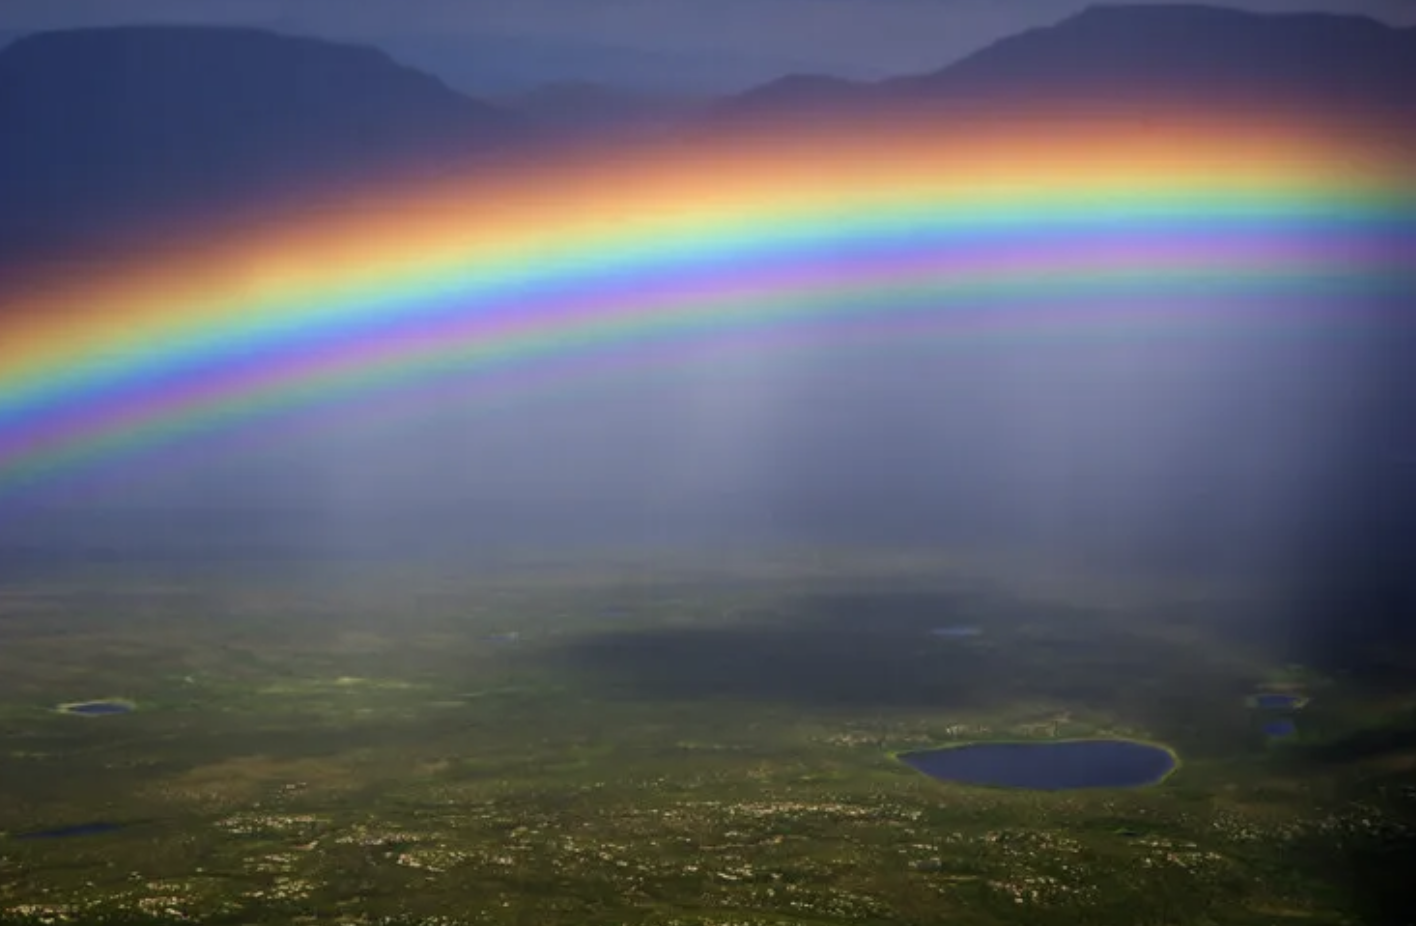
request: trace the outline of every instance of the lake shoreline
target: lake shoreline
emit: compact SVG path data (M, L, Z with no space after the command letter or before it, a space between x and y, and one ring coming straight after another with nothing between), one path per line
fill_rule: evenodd
M1031 740L1017 739L975 740L889 753L892 759L936 781L948 784L1009 790L1056 791L1104 788L1136 788L1157 786L1167 781L1183 764L1180 755L1172 748L1162 743L1134 738L1097 736ZM951 775L944 772L937 760L960 756L970 751L977 754L990 748L1001 755L996 761L1008 761L1002 754L1013 754L1008 758L1016 758L1019 751L1055 751L1070 749L1073 762L1070 767L1058 767L1059 776L1052 785L1021 783L1045 778L1046 769L1035 764L1019 777L1016 768L992 776L981 771L978 762ZM1087 781L1085 775L1079 775L1075 762L1081 751L1114 746L1127 753L1127 761L1163 756L1166 762L1157 775L1152 773L1148 763L1143 777L1140 766L1123 782L1111 779ZM1112 750L1112 760L1119 758L1117 750Z

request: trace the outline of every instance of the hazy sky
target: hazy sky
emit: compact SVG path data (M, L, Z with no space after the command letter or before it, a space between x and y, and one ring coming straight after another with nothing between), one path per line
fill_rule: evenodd
M348 39L392 43L418 38L510 39L606 46L699 59L706 54L767 63L781 62L784 70L814 69L855 75L915 72L936 68L992 40L1026 28L1050 24L1090 5L1086 0L396 0L7 0L0 4L0 30L15 31L82 25L142 22L240 23ZM1395 24L1416 24L1416 0L1244 0L1227 6L1266 11L1326 11L1367 15Z
M154 462L140 456L98 499L121 507L110 536L114 545L162 541L187 553L211 544L381 544L398 552L445 546L470 533L502 543L730 538L767 534L819 542L1005 541L1087 555L1223 568L1259 563L1289 577L1339 551L1360 569L1332 559L1332 595L1372 587L1388 571L1406 585L1416 511L1406 461L1416 458L1410 337L1251 339L1241 325L1213 340L1008 343L992 351L966 351L910 335L878 348L710 356L605 388L582 379L535 400L512 388L498 413L483 413L483 384L476 379L384 427L362 400L332 412L315 409L284 433L261 423L230 444L195 444ZM261 0L0 0L0 32L125 23L243 24L400 48L437 46L459 61L510 48L545 69L587 47L641 62L620 72L634 79L709 65L742 78L753 63L856 75L931 71L1003 35L1055 22L1085 7L1084 0ZM65 501L78 527L46 511L0 521L0 568L6 550L91 542L103 506L80 493ZM1326 9L1416 24L1416 0L1327 0ZM1240 6L1271 11L1317 9L1311 0L1250 0ZM219 508L209 521L179 522L176 513ZM1255 306L1248 301L1232 313L1243 321ZM1381 555L1354 556L1360 541Z

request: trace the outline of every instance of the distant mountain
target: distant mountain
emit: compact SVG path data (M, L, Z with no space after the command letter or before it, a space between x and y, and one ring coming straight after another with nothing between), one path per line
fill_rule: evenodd
M1245 103L1416 110L1416 28L1395 28L1361 17L1320 14L1261 14L1197 5L1094 6L1053 26L1032 30L1001 40L952 65L932 73L861 84L826 78L795 77L773 82L728 99L714 110L720 116L754 118L795 113L808 115L918 103L1075 102L1117 102L1155 105L1165 99L1181 99L1213 106Z
M535 127L551 131L594 132L609 130L631 130L671 125L697 114L706 104L701 98L672 95L657 95L620 89L590 82L568 81L542 85L528 92L501 98L497 102Z
M778 112L808 115L827 112L846 106L864 102L873 89L872 85L853 82L842 78L819 75L796 74L785 76L737 95L719 103L713 110L714 116L735 117L770 117Z
M262 30L194 27L124 27L26 35L0 49L0 264L152 227L164 218L267 201L260 194L310 193L389 170L434 169L561 131L620 131L671 124L685 117L710 133L737 119L772 121L783 115L866 114L914 104L1084 103L1117 99L1153 108L1171 96L1215 107L1243 101L1339 111L1367 107L1416 112L1416 29L1395 29L1364 18L1314 14L1263 15L1201 6L1097 6L1055 25L1006 38L936 73L869 83L810 76L784 77L700 110L687 95L667 88L662 97L624 93L598 82L558 81L535 90L504 95L502 105L479 102L373 48L284 36Z
M1367 18L1325 14L1263 14L1196 5L1094 6L1056 25L1005 38L951 66L925 76L892 79L879 86L890 92L1003 95L1074 94L1117 97L1161 93L1219 102L1232 97L1277 98L1326 103L1363 102L1410 106L1416 81L1416 28L1396 29Z
M584 83L686 97L713 97L733 93L766 81L781 73L783 62L774 58L718 52L659 51L580 40L498 35L461 34L444 36L407 36L371 37L367 40L388 51L396 60L440 77L454 88L479 97L503 97L527 93L547 84ZM787 65L807 72L823 66L809 61Z
M187 27L125 27L43 33L22 37L0 52L0 258L109 237L132 227L150 227L157 218L244 202L261 192L308 191L383 170L429 167L496 149L525 135L514 115L456 93L436 79L396 63L378 50L246 29Z

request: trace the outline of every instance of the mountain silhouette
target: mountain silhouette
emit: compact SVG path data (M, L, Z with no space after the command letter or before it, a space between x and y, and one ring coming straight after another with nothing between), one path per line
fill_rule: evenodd
M705 104L699 98L633 91L586 81L567 81L542 84L527 92L500 98L497 102L523 119L528 125L547 132L593 133L637 131L675 125L696 116Z
M381 171L420 169L490 151L518 139L522 131L515 116L452 91L436 79L395 63L378 50L246 29L187 27L121 27L40 33L18 39L0 51L0 227L0 257L44 253L122 235L129 227L149 227L164 217L231 207L274 193L309 193Z
M713 115L730 118L762 116L768 118L781 113L789 113L795 115L827 114L840 108L865 102L874 86L831 76L803 74L792 74L753 88L720 102L714 109Z
M669 96L697 98L722 96L769 80L781 72L782 62L771 56L737 52L727 48L699 51L681 49L661 50L595 41L591 38L567 38L459 33L446 35L402 34L383 36L375 41L398 61L438 76L452 87L481 98L500 98L533 92L546 85L587 83ZM800 61L793 69L810 70L821 65Z
M895 78L878 86L892 92L1023 95L1082 94L1093 96L1176 95L1213 103L1229 99L1273 99L1325 104L1411 105L1411 87L1416 86L1416 29L1397 29L1363 17L1326 14L1263 14L1198 5L1094 6L1054 26L1028 31L999 41L949 67L921 77Z
M893 107L935 103L984 107L1003 104L1115 104L1155 109L1168 100L1214 107L1243 105L1369 109L1412 112L1416 107L1416 28L1394 28L1364 17L1324 14L1262 14L1198 5L1104 5L1091 7L1055 25L1004 38L951 65L931 73L862 84L802 74L769 83L724 101L714 112L719 119L769 119L787 115L812 116L888 110Z

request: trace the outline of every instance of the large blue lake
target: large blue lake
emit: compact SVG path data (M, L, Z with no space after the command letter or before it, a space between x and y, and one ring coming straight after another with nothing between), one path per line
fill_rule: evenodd
M1162 747L1128 740L1065 740L1057 741L978 743L899 754L899 760L934 779L965 784L1036 790L1137 787L1154 784L1164 779L1177 766L1174 754Z

